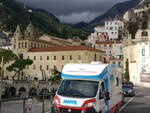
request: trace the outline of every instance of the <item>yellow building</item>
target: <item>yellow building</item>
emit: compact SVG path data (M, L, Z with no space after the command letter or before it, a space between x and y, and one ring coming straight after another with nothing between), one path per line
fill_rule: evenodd
M61 71L64 65L68 63L89 63L93 61L99 61L103 62L104 53L103 51L88 47L89 46L56 46L58 47L40 48L34 48L32 49L27 53L28 57L29 58L33 60L33 64L26 69L25 71L25 75L29 75L33 77L37 77L41 79L42 79L42 75L43 76L47 78L51 77L51 71L55 68L57 68L59 72L60 71Z

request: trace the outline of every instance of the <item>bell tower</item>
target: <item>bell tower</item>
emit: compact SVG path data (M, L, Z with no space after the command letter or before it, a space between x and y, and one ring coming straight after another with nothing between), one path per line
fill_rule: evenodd
M30 21L30 23L27 27L25 33L25 39L29 39L33 38L33 35L34 31L33 26L31 23Z

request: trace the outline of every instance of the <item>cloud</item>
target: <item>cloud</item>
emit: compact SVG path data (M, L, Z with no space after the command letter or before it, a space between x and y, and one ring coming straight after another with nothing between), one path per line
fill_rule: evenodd
M58 17L62 22L66 22L72 24L74 24L82 21L87 22L91 21L92 19L100 15L102 13L98 12L100 13L88 12L82 12L80 13L72 13L68 15L66 15L58 16Z
M33 7L34 8L41 8L46 10L50 12L56 16L63 22L70 23L70 22L74 23L82 21L88 22L92 20L97 16L99 16L106 11L116 3L124 1L128 1L126 0L18 0L16 1L24 2L29 6Z

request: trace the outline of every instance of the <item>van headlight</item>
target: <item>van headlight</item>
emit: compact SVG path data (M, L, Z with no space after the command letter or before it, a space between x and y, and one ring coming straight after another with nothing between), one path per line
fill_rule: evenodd
M83 107L91 107L96 105L96 103L94 102L88 102L90 103L86 103Z
M60 105L60 100L58 96L55 96L53 103L57 103L55 104Z

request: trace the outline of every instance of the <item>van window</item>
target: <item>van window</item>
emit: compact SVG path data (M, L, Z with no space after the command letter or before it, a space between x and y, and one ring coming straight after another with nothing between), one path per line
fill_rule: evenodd
M104 98L105 90L104 82L102 82L100 88L99 95L99 99L103 99Z
M81 97L86 98L84 97L88 98L95 97L97 93L99 82L97 81L79 80L63 80L58 90L58 95L73 97L79 97L83 98Z

